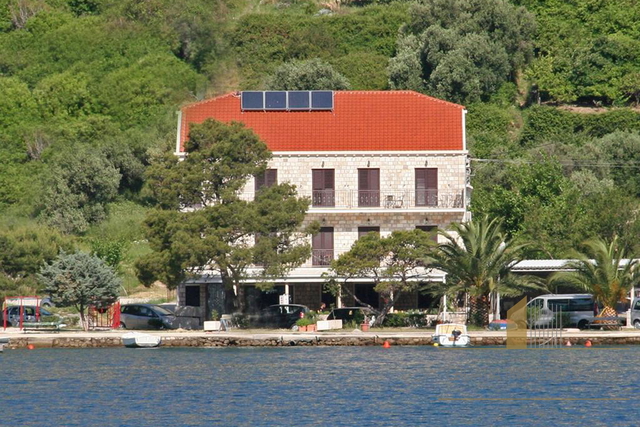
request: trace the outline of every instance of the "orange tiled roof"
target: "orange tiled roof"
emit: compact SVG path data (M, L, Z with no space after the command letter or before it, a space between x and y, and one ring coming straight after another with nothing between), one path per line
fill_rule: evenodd
M209 118L224 122L237 121L254 130L266 143L271 151L388 151L463 150L462 106L410 91L337 91L334 95L334 111L241 111L240 93L232 93L183 107L180 139L181 149L188 136L190 123L200 123Z

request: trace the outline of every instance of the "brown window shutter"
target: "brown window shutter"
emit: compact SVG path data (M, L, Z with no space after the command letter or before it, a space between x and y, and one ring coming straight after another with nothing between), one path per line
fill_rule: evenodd
M426 176L426 188L428 189L432 189L437 190L438 188L438 169L436 168L427 168L426 170L425 168Z
M380 176L379 169L358 169L358 187L359 193L358 202L359 206L370 207L379 206L380 202L379 190L380 188Z
M312 172L312 189L315 190L324 190L325 172L325 170L321 169L313 169Z
M375 191L379 191L380 189L380 173L379 169L370 169L369 172L369 190Z
M324 175L324 188L322 189L329 190L334 190L335 188L335 170L333 169L326 169Z
M277 184L277 169L267 169L265 175L266 186L269 187Z
M438 206L438 168L426 168L426 180L427 198L427 202L428 206Z
M380 227L376 226L367 226L365 227L358 227L358 239L371 232L380 233Z
M313 236L312 245L313 250L312 261L312 265L329 265L333 259L333 227L322 227L319 232L319 233Z
M358 187L359 191L365 191L369 190L368 171L365 169L358 169Z

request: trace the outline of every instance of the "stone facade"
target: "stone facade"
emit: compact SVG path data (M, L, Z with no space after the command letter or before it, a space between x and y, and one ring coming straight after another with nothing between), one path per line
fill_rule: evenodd
M449 152L374 152L316 153L275 153L268 167L277 170L277 183L288 182L297 186L299 196L312 198L312 169L334 169L335 206L310 206L305 223L317 222L320 226L333 228L333 259L350 249L359 236L359 227L378 227L383 238L397 230L410 230L423 226L445 228L453 222L460 222L468 219L467 160L467 151ZM318 309L322 300L322 274L327 267L315 266L310 259L299 268L317 270L317 277L310 278L308 283L290 283L291 303L306 305L312 309ZM358 206L358 172L360 168L379 169L379 202L377 206ZM423 207L416 202L416 169L437 168L437 202ZM199 311L203 321L211 310L222 305L207 294L207 286L202 286ZM394 308L398 310L417 308L418 293L403 294ZM242 196L250 201L255 195L255 182L251 178L242 191ZM343 295L340 304L344 306L354 306L355 302L352 296ZM184 285L179 287L178 296L179 304L184 304ZM294 269L292 276L298 274ZM387 203L392 198L394 203Z
M419 168L436 168L438 172L438 191L443 202L454 206L457 198L464 194L466 182L466 151L436 153L432 152L372 152L352 153L311 153L295 154L283 152L274 154L268 168L277 169L277 182L288 182L296 185L299 195L312 197L312 169L335 169L336 208L349 207L346 202L351 201L349 195L358 192L358 169L380 169L380 194L383 199L382 207L384 207L385 195L406 196L403 205L400 209L426 209L426 207L416 207L414 202L415 180L415 170ZM254 193L255 183L250 179L242 193L251 198ZM457 206L464 207L459 202Z
M278 183L286 182L296 185L300 196L312 198L312 169L335 169L335 207L310 206L306 222L316 221L323 227L333 227L334 257L349 250L358 237L358 227L380 227L381 236L386 236L397 230L410 230L420 226L434 226L445 228L451 223L465 220L467 203L466 184L466 151L450 152L423 152L301 153L275 153L268 167L277 170ZM358 172L359 168L380 169L379 207L358 207ZM430 206L416 206L415 181L417 168L436 168L438 172L437 203ZM243 195L248 199L253 198L255 185L253 178L244 186ZM310 259L303 267L313 266Z

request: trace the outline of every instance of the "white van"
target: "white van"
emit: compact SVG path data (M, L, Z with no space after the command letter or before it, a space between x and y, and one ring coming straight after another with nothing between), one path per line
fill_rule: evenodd
M631 322L636 329L640 329L640 299L635 299L631 307Z
M535 326L543 326L551 322L553 313L556 312L568 313L569 317L569 323L581 329L586 327L597 313L597 306L591 294L547 294L535 298L528 302L527 308L535 309L539 310L539 314L535 322Z

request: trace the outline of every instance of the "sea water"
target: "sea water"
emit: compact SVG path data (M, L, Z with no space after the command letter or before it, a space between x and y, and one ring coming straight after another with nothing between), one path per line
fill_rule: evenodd
M0 425L39 426L396 426L448 425L485 426L640 425L640 405L636 404L640 389L640 347L507 350L500 347L457 349L395 346L388 349L376 347L207 348L109 349L61 349L7 350L0 357Z

